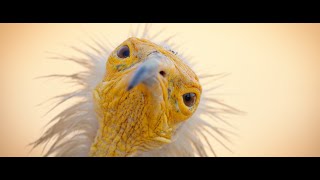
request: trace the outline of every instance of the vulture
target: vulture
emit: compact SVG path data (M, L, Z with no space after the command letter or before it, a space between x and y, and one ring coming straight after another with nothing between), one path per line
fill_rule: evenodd
M49 112L69 100L79 98L78 102L65 108L54 116L46 126L46 130L38 139L31 143L34 148L40 145L47 145L44 156L56 156L79 157L87 156L96 157L132 157L137 156L148 157L152 156L161 157L185 156L190 157L217 156L214 146L221 145L225 148L230 149L225 143L234 132L223 127L219 127L216 122L221 122L231 125L223 116L227 114L236 114L240 111L215 98L214 90L218 87L214 82L227 74L221 73L212 73L215 71L208 66L206 71L195 72L193 68L198 62L192 61L181 53L174 50L173 45L169 43L169 39L157 40L158 33L151 37L150 32L150 25L145 25L143 32L134 34L115 47L111 47L101 40L93 39L91 44L87 43L87 49L73 48L81 53L82 57L72 57L60 55L54 58L70 61L81 65L86 70L72 74L55 74L43 76L40 78L67 78L72 83L80 87L64 94L53 97L57 102Z

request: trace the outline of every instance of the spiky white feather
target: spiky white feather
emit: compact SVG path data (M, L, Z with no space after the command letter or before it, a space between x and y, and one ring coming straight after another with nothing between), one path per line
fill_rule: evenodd
M81 98L82 100L59 113L47 124L47 129L41 137L32 144L35 147L52 142L44 156L88 156L91 145L93 142L98 129L98 122L95 112L92 91L101 80L105 73L105 62L112 50L105 44L97 40L93 39L94 46L87 44L88 50L82 50L77 48L73 48L82 54L86 58L78 58L62 56L54 57L57 59L69 60L82 66L87 70L70 75L56 74L41 77L44 78L68 78L70 82L80 86L80 89L76 89L72 92L54 97L58 100L54 106L48 112L53 111L56 107L69 100L77 98ZM199 106L195 114L189 119L182 124L175 134L173 142L159 149L141 153L137 156L209 156L207 149L208 148L212 155L216 155L213 145L213 139L229 150L229 147L222 142L228 140L228 134L233 133L225 129L215 126L213 122L214 119L226 122L221 116L221 114L238 113L239 111L217 100L213 97L212 92L215 88L210 86L215 78L223 77L223 74L215 74L209 73L205 74L201 74L201 72L196 72L201 82L209 78L210 84L202 84L203 90ZM135 33L131 32L131 36L148 39L156 43L158 37L162 31L150 36L150 25L145 25L141 35L139 37L139 27ZM170 50L173 45L168 42L175 36L172 36L159 42L158 44ZM189 60L179 52L177 55L187 64L192 68L197 64Z

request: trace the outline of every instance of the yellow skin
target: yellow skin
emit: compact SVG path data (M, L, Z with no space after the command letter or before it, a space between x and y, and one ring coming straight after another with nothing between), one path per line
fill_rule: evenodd
M145 39L129 38L112 52L106 64L106 73L101 83L98 84L93 93L100 126L95 140L91 147L90 156L136 156L140 153L152 150L171 142L171 140L176 130L182 122L188 119L195 111L199 103L202 89L197 76L181 59L173 53ZM162 56L154 61L157 66L157 73L154 74L155 81L147 80L138 84L130 90L128 87L138 68L147 62L149 63L155 54ZM194 104L190 107L185 104L183 97L187 93L195 93L195 99ZM130 51L130 56L123 58L118 57L118 51L124 46L128 46ZM162 75L158 72L165 72Z

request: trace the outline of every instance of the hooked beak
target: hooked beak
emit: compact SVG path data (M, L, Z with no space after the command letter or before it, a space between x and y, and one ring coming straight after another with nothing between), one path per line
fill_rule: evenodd
M132 78L129 82L128 89L127 87L128 92L130 90L139 84L142 83L149 85L156 81L157 75L159 72L161 68L160 67L164 64L166 63L167 58L163 55L159 53L152 53L152 54L148 56L145 60L137 69L133 74Z

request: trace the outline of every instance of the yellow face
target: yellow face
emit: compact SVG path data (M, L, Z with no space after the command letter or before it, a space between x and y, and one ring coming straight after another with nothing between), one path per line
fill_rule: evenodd
M94 91L94 98L98 117L100 122L100 126L94 143L92 144L90 154L92 156L134 156L144 152L159 148L167 143L171 143L171 139L179 125L186 120L196 111L201 95L201 87L197 75L177 56L172 52L145 39L129 38L114 50L111 54L106 65L106 74L101 83L99 83Z

